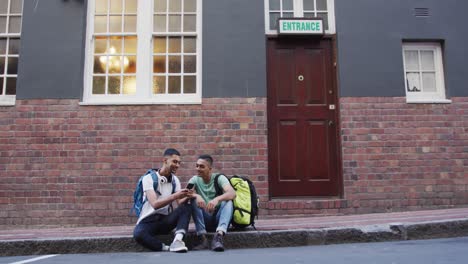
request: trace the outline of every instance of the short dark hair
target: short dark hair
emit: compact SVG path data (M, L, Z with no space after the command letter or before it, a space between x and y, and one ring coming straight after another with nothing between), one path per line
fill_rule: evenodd
M181 156L179 152L180 151L175 150L177 149L171 148L169 148L165 150L163 156L170 156L174 155Z
M198 159L202 159L208 162L211 167L213 163L213 159L210 155L206 154L202 154L204 155L200 155L198 158Z

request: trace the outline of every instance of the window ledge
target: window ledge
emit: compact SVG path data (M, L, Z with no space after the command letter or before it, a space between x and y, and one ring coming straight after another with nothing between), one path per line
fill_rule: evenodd
M413 104L448 104L452 103L452 100L446 99L421 99L417 100L413 99L408 99L407 98L406 103Z
M79 103L79 105L85 106L102 105L164 105L173 104L188 105L190 104L195 105L200 104L202 103L201 99L197 99L199 100L192 100L180 101L176 100L160 101L150 101L146 100L132 101L131 102L127 101L121 101L99 100L90 100L84 101Z
M8 95L4 96L0 95L0 106L15 106L16 98L16 96L14 95Z

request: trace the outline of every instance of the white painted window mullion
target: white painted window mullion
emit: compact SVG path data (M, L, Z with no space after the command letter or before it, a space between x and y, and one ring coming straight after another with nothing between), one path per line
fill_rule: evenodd
M303 5L303 0L294 0L293 4L294 10L294 17L302 17L304 16Z
M150 87L151 83L151 67L152 56L147 56L152 53L151 46L152 42L151 33L153 28L146 25L152 25L152 21L153 13L147 10L153 10L153 1L145 0L139 0L137 7L137 70L136 93L136 97L149 97L151 89L144 89L144 87Z

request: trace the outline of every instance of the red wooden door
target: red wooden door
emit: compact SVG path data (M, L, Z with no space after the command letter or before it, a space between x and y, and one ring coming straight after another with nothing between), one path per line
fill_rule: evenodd
M340 192L340 164L338 152L338 139L336 89L334 75L332 40L296 39L284 39L279 38L268 40L268 128L269 154L269 178L272 197L297 196L337 196Z

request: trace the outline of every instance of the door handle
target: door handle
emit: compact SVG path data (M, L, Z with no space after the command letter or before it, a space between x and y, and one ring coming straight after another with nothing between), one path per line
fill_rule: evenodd
M330 120L328 122L328 126L330 126L334 125L334 121Z

